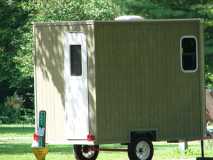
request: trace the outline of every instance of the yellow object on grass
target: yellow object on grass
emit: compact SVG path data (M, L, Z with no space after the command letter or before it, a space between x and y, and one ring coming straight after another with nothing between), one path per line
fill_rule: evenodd
M40 147L36 148L32 148L32 151L37 159L38 160L45 160L45 157L48 152L48 148L46 147Z

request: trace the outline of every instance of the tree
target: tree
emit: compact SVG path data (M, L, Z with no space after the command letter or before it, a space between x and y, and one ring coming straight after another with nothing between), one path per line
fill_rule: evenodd
M109 20L114 18L119 12L119 10L117 6L109 0L63 0L59 1L57 0L53 0L47 3L44 1L45 2L38 3L35 5L38 9L37 16L37 20L42 21L58 21L89 20Z
M119 12L119 10L117 6L109 0L54 0L48 1L36 0L32 1L24 0L8 0L4 1L0 1L0 35L0 76L0 104L5 100L7 96L11 96L16 94L24 98L24 105L29 107L33 106L33 83L32 40L32 23L36 21L60 21L83 20L109 20L114 18Z
M6 97L11 95L16 91L19 86L17 84L19 80L22 76L18 68L16 68L16 63L14 58L17 54L17 52L20 48L22 36L23 30L22 32L22 27L24 26L28 19L28 12L23 9L21 5L22 1L20 0L18 1L0 1L0 35L1 33L0 40L0 76L1 74L0 81L0 102L2 102Z

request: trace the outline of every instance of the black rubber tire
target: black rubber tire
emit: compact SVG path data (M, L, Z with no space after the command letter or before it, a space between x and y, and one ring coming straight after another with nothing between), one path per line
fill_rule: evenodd
M145 160L152 160L153 154L154 154L154 150L152 142L147 138L141 137L139 137L139 138L135 140L128 144L128 156L130 160L142 160L137 156L136 151L137 144L141 143L139 142L144 142L148 144L150 150L149 154Z
M77 160L96 160L97 157L99 152L99 146L97 145L92 146L86 145L73 145L74 154L76 159ZM85 148L88 147L94 147L94 154L91 158L90 156L89 158L84 156L84 148ZM87 153L86 150L85 153Z

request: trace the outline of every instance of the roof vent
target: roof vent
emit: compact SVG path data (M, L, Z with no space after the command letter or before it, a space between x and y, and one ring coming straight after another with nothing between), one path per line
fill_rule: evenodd
M140 16L134 15L123 15L125 16L120 16L116 18L115 17L115 21L140 21L144 20L144 18Z

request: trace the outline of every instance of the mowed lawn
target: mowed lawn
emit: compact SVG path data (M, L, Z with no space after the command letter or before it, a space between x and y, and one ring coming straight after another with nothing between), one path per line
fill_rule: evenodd
M32 136L34 131L33 126L29 125L0 125L0 160L36 160L32 153L31 148ZM185 153L181 153L178 148L178 144L169 144L165 142L154 143L154 160L172 160L189 159L193 159L200 155L200 146L199 142L189 142L189 149ZM45 160L75 160L72 152L72 145L48 145L49 152ZM100 152L97 160L128 160L127 152ZM206 153L207 156L213 156L213 141L205 141ZM122 147L118 145L105 145L100 147Z

